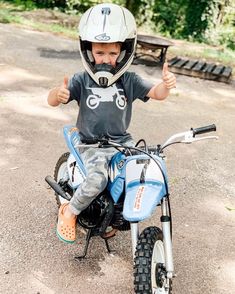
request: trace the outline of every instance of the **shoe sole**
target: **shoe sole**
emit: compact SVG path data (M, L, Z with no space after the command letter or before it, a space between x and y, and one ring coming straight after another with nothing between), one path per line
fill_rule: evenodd
M56 234L59 239L65 243L70 244L74 243L75 241L76 240L72 241L66 240L61 237L57 230L56 229Z

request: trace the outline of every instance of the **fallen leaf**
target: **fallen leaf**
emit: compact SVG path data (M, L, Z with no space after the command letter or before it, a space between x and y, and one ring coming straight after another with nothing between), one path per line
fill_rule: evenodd
M235 211L235 207L233 207L225 206L226 209L230 211Z

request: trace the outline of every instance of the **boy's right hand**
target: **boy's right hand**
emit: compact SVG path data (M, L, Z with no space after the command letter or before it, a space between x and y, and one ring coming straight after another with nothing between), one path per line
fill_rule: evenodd
M64 77L64 79L63 83L59 88L57 92L57 93L56 97L58 102L63 103L67 103L70 96L70 91L68 89L68 77L66 77L68 76Z

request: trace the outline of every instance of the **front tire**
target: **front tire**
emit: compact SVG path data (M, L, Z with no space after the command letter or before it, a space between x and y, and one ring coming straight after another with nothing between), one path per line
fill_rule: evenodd
M135 293L140 294L172 294L172 280L169 281L169 288L165 287L166 282L165 278L166 274L165 265L165 254L164 250L162 232L159 228L155 227L149 227L144 229L144 230L139 237L136 249L135 257L134 262L134 277Z

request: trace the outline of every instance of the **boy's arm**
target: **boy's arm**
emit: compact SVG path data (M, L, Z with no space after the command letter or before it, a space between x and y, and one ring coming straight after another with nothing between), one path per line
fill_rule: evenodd
M169 94L171 89L176 87L176 80L175 75L168 70L168 64L166 61L163 66L162 76L163 80L161 83L152 87L147 95L149 97L153 99L160 100L164 100Z
M68 100L70 96L70 92L68 89L68 77L64 77L64 80L62 85L58 87L56 87L50 90L47 100L49 105L52 106L57 106L61 103L66 103Z

